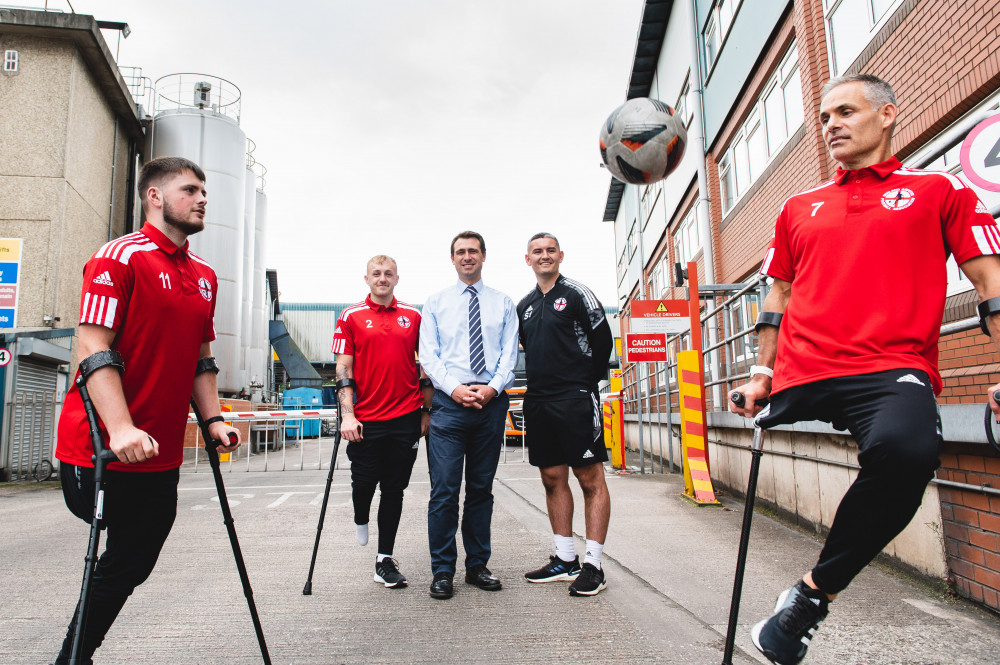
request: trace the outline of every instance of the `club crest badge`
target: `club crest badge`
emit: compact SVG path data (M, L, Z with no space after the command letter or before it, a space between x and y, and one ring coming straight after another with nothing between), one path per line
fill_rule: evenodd
M199 292L206 301L211 302L213 297L212 288L210 282L206 278L201 277L198 282Z
M914 192L907 188L896 188L886 192L882 195L881 202L884 208L895 211L902 210L912 205L915 199Z
M404 315L400 315L396 320L398 324L401 328L407 329L411 327L411 322L409 318Z
M567 305L566 298L560 297L554 301L553 306L556 311L561 311L565 309Z

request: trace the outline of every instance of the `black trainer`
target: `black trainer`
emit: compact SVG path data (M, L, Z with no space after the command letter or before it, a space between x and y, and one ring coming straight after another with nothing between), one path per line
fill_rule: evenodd
M604 571L589 563L584 563L578 576L574 582L569 586L569 594L572 596L593 596L605 589L607 585Z
M386 588L405 588L408 584L406 578L399 572L397 562L390 557L376 562L375 569L374 582L383 583Z
M581 571L579 557L575 557L572 561L567 562L556 556L550 556L550 560L548 564L538 569L524 574L525 579L529 582L536 583L543 583L557 581L571 581L576 579Z
M776 602L774 615L756 624L751 631L751 638L756 648L776 665L797 665L805 657L810 641L818 627L828 614L829 601L824 593L813 589L800 580L796 585L780 594Z

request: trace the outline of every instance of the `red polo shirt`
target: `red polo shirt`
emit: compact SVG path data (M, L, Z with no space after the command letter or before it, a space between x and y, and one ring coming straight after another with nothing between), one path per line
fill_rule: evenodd
M360 421L384 421L412 413L423 405L423 397L418 385L416 357L421 316L418 309L394 299L387 307L374 303L369 296L362 302L345 308L339 317L333 339L332 349L334 353L354 356L353 371L357 387L357 401L354 407L355 415Z
M80 324L97 324L117 331L112 347L124 356L123 390L134 425L152 435L159 444L159 456L138 464L111 463L107 468L122 471L161 471L179 467L182 462L184 432L201 344L215 339L213 320L218 283L214 270L202 259L189 252L187 243L181 249L148 222L141 230L106 244L84 266ZM59 423L56 458L71 465L90 467L93 448L79 390L74 383L66 397ZM109 436L101 423L106 447Z
M838 170L835 179L787 199L778 217L774 236L760 272L792 283L792 294L780 328L772 392L824 379L903 368L923 369L930 376L936 394L943 388L937 367L939 330L942 322L947 283L946 260L952 253L959 265L976 256L1000 253L1000 230L976 194L953 174L904 168L896 158L856 171Z

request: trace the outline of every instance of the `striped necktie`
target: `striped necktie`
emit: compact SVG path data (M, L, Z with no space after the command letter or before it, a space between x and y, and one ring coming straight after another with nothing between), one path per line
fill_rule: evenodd
M478 295L474 287L469 285L466 290L470 293L469 312L469 334L470 356L470 367L474 373L479 374L483 372L486 368L483 344L480 310Z

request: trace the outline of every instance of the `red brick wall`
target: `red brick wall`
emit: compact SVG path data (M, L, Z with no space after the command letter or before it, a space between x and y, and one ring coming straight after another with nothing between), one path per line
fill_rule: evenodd
M939 486L946 551L952 584L959 594L982 603L996 610L1000 610L1000 497ZM1000 487L1000 459L994 456L984 457L981 450L970 447L954 447L941 456L942 468L937 472L940 479L980 486Z

